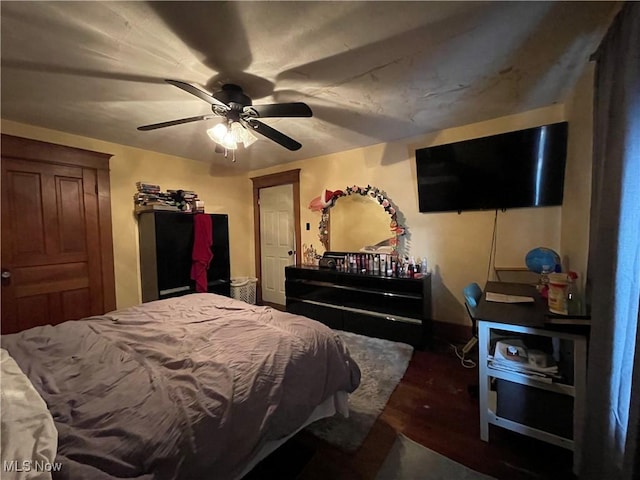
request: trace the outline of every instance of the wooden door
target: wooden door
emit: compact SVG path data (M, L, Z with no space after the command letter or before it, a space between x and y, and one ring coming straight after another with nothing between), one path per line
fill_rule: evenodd
M262 274L262 280L261 284L263 301L281 305L285 305L285 267L294 263L293 252L295 248L294 214L293 197L293 186L288 184L260 189L260 230Z
M34 150L14 149L15 136L9 142L3 134L2 153L2 245L1 249L2 275L1 307L2 333L12 333L39 325L59 323L101 313L115 308L110 220L109 212L104 212L108 221L108 240L103 232L105 219L100 219L102 203L98 196L100 179L97 169L83 166L37 161L17 157L24 151L24 157L30 157ZM61 148L68 153L68 147L53 146L52 160L60 161L65 158L55 154L56 148ZM37 142L37 148L49 145Z

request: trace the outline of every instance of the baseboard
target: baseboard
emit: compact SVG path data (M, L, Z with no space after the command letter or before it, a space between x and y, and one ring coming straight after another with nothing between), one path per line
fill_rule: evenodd
M432 332L434 337L450 343L458 344L464 344L472 337L472 328L471 326L433 320L432 323Z

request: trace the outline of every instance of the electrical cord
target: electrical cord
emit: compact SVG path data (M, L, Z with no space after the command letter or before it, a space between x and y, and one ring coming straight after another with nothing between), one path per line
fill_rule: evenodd
M472 360L468 358L466 358L465 353L460 353L458 348L456 345L449 343L450 347L454 350L454 352L458 358L459 359L461 360L461 365L465 368L474 368L476 367L476 363Z
M461 353L459 347L455 345L446 339L438 336L434 336L432 340L439 345L440 351L445 347L452 349L456 355L461 361L461 365L465 368L476 368L476 363L472 360L466 357L466 353Z
M498 210L496 209L495 211L493 228L492 239L490 250L490 256L489 256L487 272L486 279L488 282L490 279L490 274L492 263L495 271L495 253L497 241L497 224Z

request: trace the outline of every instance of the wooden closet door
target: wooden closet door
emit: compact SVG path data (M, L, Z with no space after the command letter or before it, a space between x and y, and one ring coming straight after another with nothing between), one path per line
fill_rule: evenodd
M55 324L105 312L100 246L101 242L98 208L97 173L95 169L49 163L29 161L5 157L3 151L2 164L2 314L2 333L10 333L45 324Z

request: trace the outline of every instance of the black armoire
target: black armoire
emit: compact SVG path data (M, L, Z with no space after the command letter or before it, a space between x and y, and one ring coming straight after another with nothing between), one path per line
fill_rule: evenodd
M192 251L194 239L194 215L188 213L161 211L139 213L138 218L142 301L145 302L188 294L195 292L195 283L191 279ZM208 272L208 292L230 296L230 267L228 217L226 214L207 214L212 218L213 243L211 248L213 255Z

